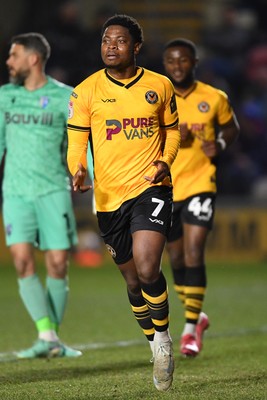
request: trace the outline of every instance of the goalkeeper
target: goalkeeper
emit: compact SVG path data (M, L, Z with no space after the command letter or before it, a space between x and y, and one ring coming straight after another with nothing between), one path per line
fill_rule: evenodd
M64 345L59 339L57 332L63 318L68 296L68 280L67 275L69 250L77 241L75 222L71 199L69 180L64 163L66 151L65 134L68 101L72 88L54 80L45 74L45 66L50 54L50 46L44 37L37 33L27 33L13 37L6 65L8 69L10 83L0 87L0 161L5 156L3 187L3 214L6 242L10 250L17 273L20 296L38 331L38 338L31 348L17 352L17 358L29 358L59 356L74 357L81 356L81 352ZM44 253L47 272L45 289L37 275L34 257L34 249L37 245Z

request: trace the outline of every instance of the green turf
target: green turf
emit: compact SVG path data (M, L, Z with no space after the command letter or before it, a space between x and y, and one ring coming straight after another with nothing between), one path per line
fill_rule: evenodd
M169 282L170 292L171 322L170 327L173 338L176 355L176 367L172 389L166 393L159 393L154 387L152 381L152 366L149 361L151 356L149 347L131 313L126 295L125 284L115 266L111 264L95 269L86 269L73 266L70 271L70 297L65 319L61 329L61 339L68 344L83 349L83 356L78 359L62 359L22 361L15 360L13 352L30 345L36 338L35 328L23 307L17 292L17 284L13 267L1 266L0 272L0 400L85 400L89 399L100 400L116 399L135 400L173 399L178 400L242 400L267 400L267 266L263 264L247 265L216 264L208 266L208 291L205 303L205 310L210 316L211 326L205 337L204 349L198 358L191 360L181 358L178 351L178 343L183 324L182 309L173 292L170 272L168 267L164 265L164 272ZM44 268L38 271L44 277Z

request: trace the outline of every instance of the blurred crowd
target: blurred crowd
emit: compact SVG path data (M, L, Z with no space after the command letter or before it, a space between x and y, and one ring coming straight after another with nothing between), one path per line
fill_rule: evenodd
M204 58L199 72L200 78L224 90L228 93L237 115L241 128L241 134L234 146L223 154L222 165L219 169L219 190L225 194L251 195L256 198L267 198L267 160L266 156L267 144L267 89L267 34L266 25L262 19L263 8L247 8L245 0L240 8L231 6L226 7L222 15L221 23L215 28L203 32L202 43L204 50Z
M227 92L237 115L241 128L241 134L237 142L220 157L218 172L218 193L225 195L244 195L262 199L267 198L267 66L267 27L264 20L265 10L264 0L245 1L227 3L217 24L204 24L203 32L196 42L199 52L200 59L197 78L213 85ZM51 44L52 54L47 66L47 72L57 79L74 86L90 74L103 67L100 55L100 33L103 22L117 11L111 4L100 8L96 13L93 26L89 29L84 27L81 23L81 10L77 1L69 0L61 3L56 7L51 7L51 12L46 19L40 10L40 5L36 6L36 2L32 2L31 11L14 33L37 31L43 33ZM137 64L163 73L161 55L164 43L151 44L146 41ZM6 83L8 78L4 63L0 68L0 83Z

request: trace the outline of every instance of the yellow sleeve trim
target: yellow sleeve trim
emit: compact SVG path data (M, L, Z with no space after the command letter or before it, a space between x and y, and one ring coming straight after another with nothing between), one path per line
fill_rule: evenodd
M178 151L180 147L181 138L180 134L180 130L176 128L169 129L166 133L165 143L163 153L163 157L162 155L161 161L164 161L168 166L170 168L178 153Z
M87 157L88 139L89 131L83 132L85 131L76 131L68 128L68 143L67 160L69 171L74 176L78 169L78 164L81 163L83 167L87 169Z

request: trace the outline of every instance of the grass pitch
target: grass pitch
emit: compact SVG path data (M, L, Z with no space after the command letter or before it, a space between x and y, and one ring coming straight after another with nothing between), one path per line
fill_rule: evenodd
M205 310L210 317L211 325L205 336L204 348L196 359L182 359L179 354L179 338L183 325L183 317L182 308L173 291L170 271L165 261L163 268L169 284L171 317L170 328L174 344L176 366L173 385L170 391L161 394L153 387L151 356L149 347L139 327L133 317L128 303L124 281L114 265L108 260L103 267L94 269L79 268L73 264L70 269L70 297L65 319L60 332L61 339L68 344L83 351L83 356L77 359L43 359L19 361L14 358L14 351L30 346L36 338L35 329L19 298L15 273L13 266L0 266L0 400L110 400L152 400L156 399L177 400L267 400L267 265L263 264L236 265L228 264L208 264L208 290L205 302ZM44 277L44 268L40 266L39 273Z

